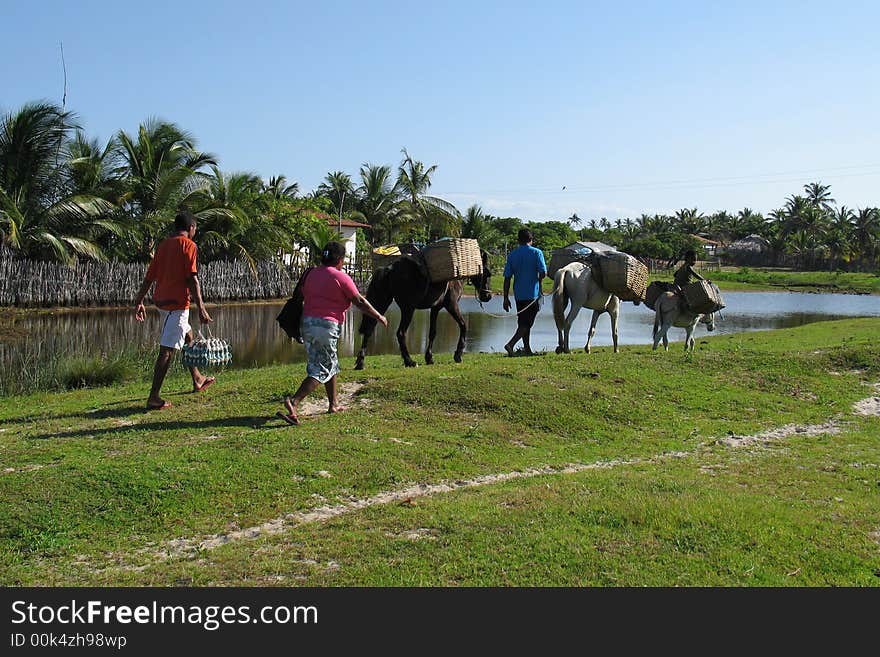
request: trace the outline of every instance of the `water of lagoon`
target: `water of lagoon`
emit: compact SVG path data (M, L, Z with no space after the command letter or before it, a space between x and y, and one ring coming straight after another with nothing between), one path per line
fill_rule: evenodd
M127 346L153 346L157 344L159 329L158 314L152 309L145 323L136 322L130 309L90 309L83 311L26 314L15 319L10 338L0 339L0 364L5 370L15 363L27 362L37 366L41 359L112 353ZM775 292L729 292L724 295L727 306L716 326L716 334L720 334L793 327L817 321L866 316L880 316L880 296ZM222 305L209 310L215 321L210 327L213 334L229 341L233 346L234 367L250 367L272 363L296 363L305 361L304 347L290 341L274 321L284 302ZM500 296L496 296L482 308L474 297L464 296L461 306L469 325L466 352L500 352L516 328L515 315L503 313ZM620 344L650 344L654 313L644 307L623 303L619 324ZM553 351L558 340L548 297L543 303L532 332L532 348L538 351ZM387 312L390 323L388 330L378 326L367 354L399 354L395 333L400 314L395 304ZM439 361L449 359L458 338L458 327L444 310L439 316L434 351ZM418 362L427 342L429 311L418 311L406 336L409 349ZM352 308L347 315L339 347L341 356L352 356L360 346L360 336L356 333L361 314ZM583 308L572 329L571 347L580 349L585 343L591 312ZM599 346L611 344L610 321L606 313L600 318L593 344ZM685 330L672 328L669 337L675 343L683 340ZM695 335L699 339L707 334L705 326L699 325ZM192 324L198 330L197 314L192 312Z

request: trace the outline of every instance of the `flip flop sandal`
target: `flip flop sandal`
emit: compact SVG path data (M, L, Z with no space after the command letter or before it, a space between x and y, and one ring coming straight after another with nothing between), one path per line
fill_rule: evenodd
M297 417L292 415L287 415L280 411L279 410L276 414L277 417L279 417L292 426L296 426L301 425Z
M167 401L160 405L147 405L146 410L148 411L161 410L173 407L172 406L172 403Z
M200 392L204 390L211 385L216 381L215 377L207 377L201 386L197 386L194 390L194 392Z

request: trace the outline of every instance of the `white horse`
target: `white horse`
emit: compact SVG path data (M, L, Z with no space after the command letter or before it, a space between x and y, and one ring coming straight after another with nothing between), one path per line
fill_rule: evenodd
M618 353L618 322L620 303L618 297L604 290L592 277L591 267L579 262L573 262L557 271L554 277L553 308L554 317L558 332L558 345L555 353L570 353L569 340L571 327L582 307L593 310L589 332L585 348L586 353L590 353L591 341L595 333L597 321L600 315L606 311L610 317L614 352ZM571 308L567 316L564 314L570 300Z
M698 323L706 323L708 331L714 331L715 327L714 313L704 314L695 313L684 308L680 301L680 297L672 292L663 292L655 303L655 320L653 330L653 350L657 349L662 338L664 349L668 351L668 340L667 333L670 327L677 327L686 329L685 352L692 352L695 344L693 333Z

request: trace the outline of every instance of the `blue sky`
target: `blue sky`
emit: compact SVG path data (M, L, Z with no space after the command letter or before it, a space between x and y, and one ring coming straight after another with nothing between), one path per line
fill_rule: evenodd
M366 2L43 2L0 0L4 28L0 48L0 110L8 112L33 99L61 100L63 84L59 42L63 42L68 78L67 108L76 111L88 135L107 139L120 128L132 133L150 115L173 121L194 134L201 149L217 154L224 171L252 171L266 178L281 172L308 192L331 170L344 170L355 178L362 162L398 165L402 146L416 159L438 166L432 192L455 203L463 211L474 202L492 214L529 220L631 216L695 206L705 212L746 207L766 213L813 179L831 184L834 198L851 207L880 206L880 56L880 2L446 2L440 3Z

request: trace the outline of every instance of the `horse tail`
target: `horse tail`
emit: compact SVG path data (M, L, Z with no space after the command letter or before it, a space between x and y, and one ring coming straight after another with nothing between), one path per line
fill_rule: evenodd
M565 287L565 279L566 275L565 268L560 268L554 276L554 289L552 298L553 314L557 329L562 330L564 326L564 316L565 310L568 304L568 296Z
M383 315L393 300L391 267L384 267L375 270L370 280L365 298ZM372 335L378 322L374 317L363 314L358 331L361 335L368 337Z

